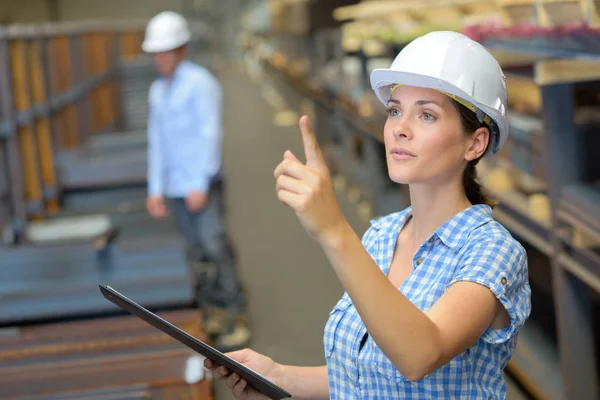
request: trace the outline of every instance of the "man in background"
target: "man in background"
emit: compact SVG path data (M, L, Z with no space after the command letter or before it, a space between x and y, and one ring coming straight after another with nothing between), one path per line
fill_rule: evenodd
M244 316L245 299L239 278L235 254L226 230L224 210L224 186L221 168L222 124L221 117L222 89L220 84L210 72L187 58L187 48L191 35L186 20L177 13L166 11L154 16L147 25L145 38L142 45L144 52L152 54L160 77L152 83L149 92L148 148L148 188L147 209L154 218L163 219L171 214L185 242L187 259L199 305L206 316L204 325L208 335L213 338L215 347L225 350L241 347L250 339L250 333Z

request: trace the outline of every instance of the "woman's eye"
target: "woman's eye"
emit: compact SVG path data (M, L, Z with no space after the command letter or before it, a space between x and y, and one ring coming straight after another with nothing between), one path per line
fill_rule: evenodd
M437 119L433 115L426 112L423 112L423 119L427 121L434 121Z
M396 109L388 109L387 111L390 117L391 116L396 116L400 115L400 111Z

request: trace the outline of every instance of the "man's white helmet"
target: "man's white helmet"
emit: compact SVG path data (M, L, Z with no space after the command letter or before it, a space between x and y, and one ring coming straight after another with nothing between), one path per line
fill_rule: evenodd
M149 22L146 28L145 38L142 47L143 51L150 53L162 52L172 50L184 45L190 41L191 35L187 22L183 16L171 11L164 11L152 18Z
M482 45L462 34L450 31L436 31L424 35L412 41L397 55L389 69L374 69L370 77L371 86L382 103L386 105L391 96L392 89L396 84L436 89L450 96L476 113L480 121L488 122L492 130L488 147L485 156L493 155L503 146L507 138L509 129L506 114L508 106L505 76L498 62Z

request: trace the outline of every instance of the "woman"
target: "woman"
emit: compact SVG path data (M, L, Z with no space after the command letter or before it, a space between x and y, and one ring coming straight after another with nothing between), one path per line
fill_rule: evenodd
M395 182L409 185L411 206L404 210L375 220L360 241L344 218L336 201L329 174L306 117L300 121L306 156L304 165L289 150L275 172L278 199L294 210L306 231L320 244L346 291L331 312L325 328L324 347L327 365L320 367L296 367L277 364L273 360L250 350L235 352L230 355L288 390L295 398L318 399L400 398L405 399L505 399L506 391L503 370L513 353L518 331L531 313L526 254L523 248L491 215L492 206L476 180L475 165L482 156L495 154L505 142L508 133L505 77L496 60L479 44L456 32L433 32L410 42L395 59L390 69L372 71L371 84L378 97L387 107L389 116L383 130L389 176ZM224 379L238 399L264 398L246 387L246 381L206 360L216 379Z

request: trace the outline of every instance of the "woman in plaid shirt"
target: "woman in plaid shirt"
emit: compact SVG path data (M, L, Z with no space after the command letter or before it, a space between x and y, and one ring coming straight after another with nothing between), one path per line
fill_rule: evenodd
M274 381L299 399L500 399L507 396L503 370L514 351L519 330L531 312L526 253L523 248L492 216L492 204L483 193L476 179L475 166L481 157L496 154L508 136L506 84L501 68L485 48L461 34L453 32L432 32L415 40L405 47L388 69L374 70L371 75L372 88L389 112L384 132L388 174L394 182L410 185L411 206L404 210L375 220L361 239L353 231L340 211L326 166L306 116L300 122L307 163L301 163L289 150L275 171L278 199L293 209L307 233L321 245L346 292L331 311L324 334L325 367L298 367L279 364L251 350L243 350L229 355ZM237 399L264 399L237 375L206 361L217 379L225 379Z

